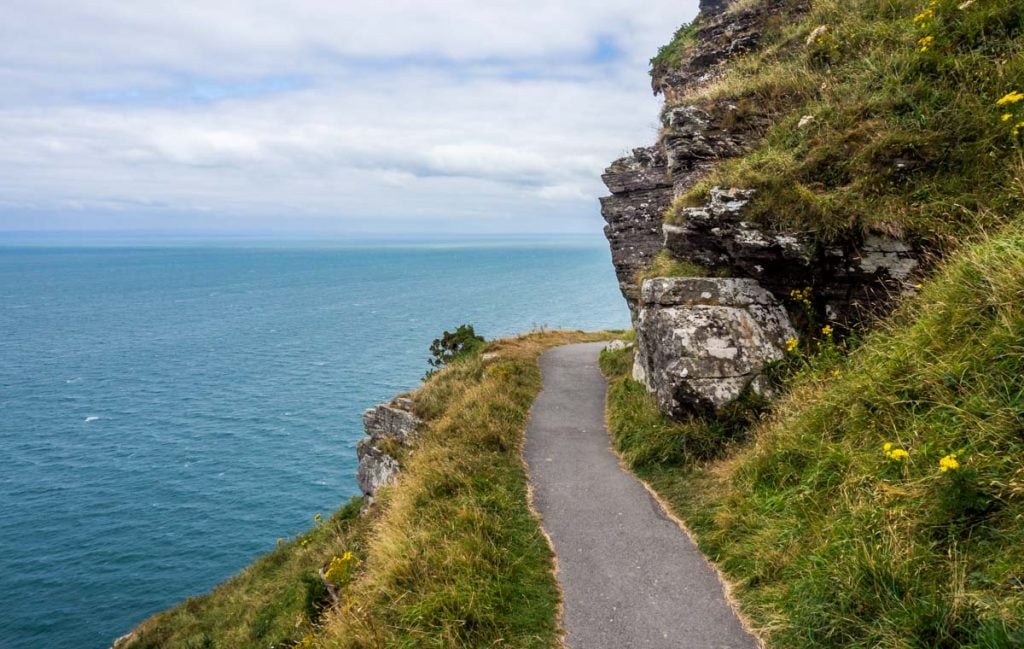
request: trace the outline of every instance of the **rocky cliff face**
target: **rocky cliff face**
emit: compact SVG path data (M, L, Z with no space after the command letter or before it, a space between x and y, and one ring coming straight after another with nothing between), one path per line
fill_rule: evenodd
M635 321L639 294L637 274L648 267L653 259L664 247L663 217L675 197L693 186L716 162L749 150L758 139L766 121L727 102L697 104L675 103L687 90L710 82L723 62L753 46L759 40L758 19L763 13L749 12L726 15L724 0L706 0L701 3L700 27L696 36L698 45L679 67L652 70L654 93L666 96L666 108L663 112L661 136L655 145L636 149L629 155L612 163L602 177L611 194L601 200L605 229L620 287Z
M357 482L364 495L371 497L382 487L392 483L396 479L399 469L399 463L396 453L402 447L410 447L415 440L417 431L422 421L412 413L414 402L407 398L397 398L390 403L378 405L367 410L363 416L364 429L367 435L357 443L357 456L359 460Z
M754 149L774 118L755 105L703 100L697 91L721 77L732 59L761 45L765 29L783 13L805 10L794 0L770 0L741 6L722 0L703 0L691 40L677 65L657 64L652 70L652 89L666 98L658 141L612 163L602 177L611 194L600 202L619 285L629 306L638 335L637 375L657 397L664 411L675 416L720 407L756 378L764 365L778 356L780 334L795 335L784 308L793 292L811 288L819 320L848 326L885 309L894 297L911 289L921 256L907 243L894 237L872 234L824 243L810 233L758 222L746 217L745 208L754 194L742 188L713 188L705 205L676 209L671 223L665 224L665 211L721 161L744 154ZM680 303L663 298L686 285L640 284L637 278L663 250L675 259L697 264L714 276L740 279L747 295L771 314L772 323L760 321L742 304L715 303L715 315L699 300ZM726 340L735 362L727 369L708 356L717 343ZM734 290L723 284L708 291L713 295ZM711 346L701 352L693 346Z

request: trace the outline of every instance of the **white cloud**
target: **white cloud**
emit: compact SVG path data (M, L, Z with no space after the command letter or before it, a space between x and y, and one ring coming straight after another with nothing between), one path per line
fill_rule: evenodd
M612 158L653 137L657 106L647 86L646 60L696 8L696 3L657 1L640 8L625 3L543 2L388 2L369 7L346 2L103 2L6 2L0 36L0 229L163 227L392 230L449 226L453 229L596 229L600 171Z

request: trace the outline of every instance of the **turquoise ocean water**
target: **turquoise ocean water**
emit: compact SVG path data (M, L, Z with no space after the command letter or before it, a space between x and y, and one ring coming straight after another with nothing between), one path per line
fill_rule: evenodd
M355 493L355 443L361 435L360 411L416 384L426 368L426 347L441 330L469 321L488 339L541 326L593 329L629 326L603 239L530 242L389 244L51 248L39 246L0 249L0 648L102 648L146 616L217 584L283 538L310 526L314 513L331 511Z

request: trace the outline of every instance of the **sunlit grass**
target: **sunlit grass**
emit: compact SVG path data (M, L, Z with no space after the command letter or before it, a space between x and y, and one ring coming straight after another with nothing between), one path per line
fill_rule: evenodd
M744 610L763 629L771 647L960 647L1011 648L1024 644L1024 389L1024 228L1014 225L1000 235L962 251L898 313L845 359L837 357L799 374L789 394L774 406L771 416L746 431L746 444L723 448L717 459L706 460L708 422L671 423L662 418L643 389L621 376L612 378L608 416L617 446L632 466L662 494L696 533L701 547L735 584ZM605 369L621 373L627 363L605 360Z

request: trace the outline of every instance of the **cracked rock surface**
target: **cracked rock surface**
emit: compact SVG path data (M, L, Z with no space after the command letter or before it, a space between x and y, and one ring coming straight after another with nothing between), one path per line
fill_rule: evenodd
M400 467L397 459L388 451L396 445L410 446L415 438L418 427L423 422L412 413L414 404L411 399L397 398L391 403L378 405L365 411L363 415L363 421L366 434L357 444L357 456L359 460L357 476L359 487L365 495L372 496L382 487L392 483L396 478Z
M787 339L797 336L785 310L772 295L752 279L724 278L658 278L645 281L641 293L633 374L655 396L662 411L677 418L692 414L712 413L734 400L749 386L759 392L765 389L760 374L767 363L783 358Z

